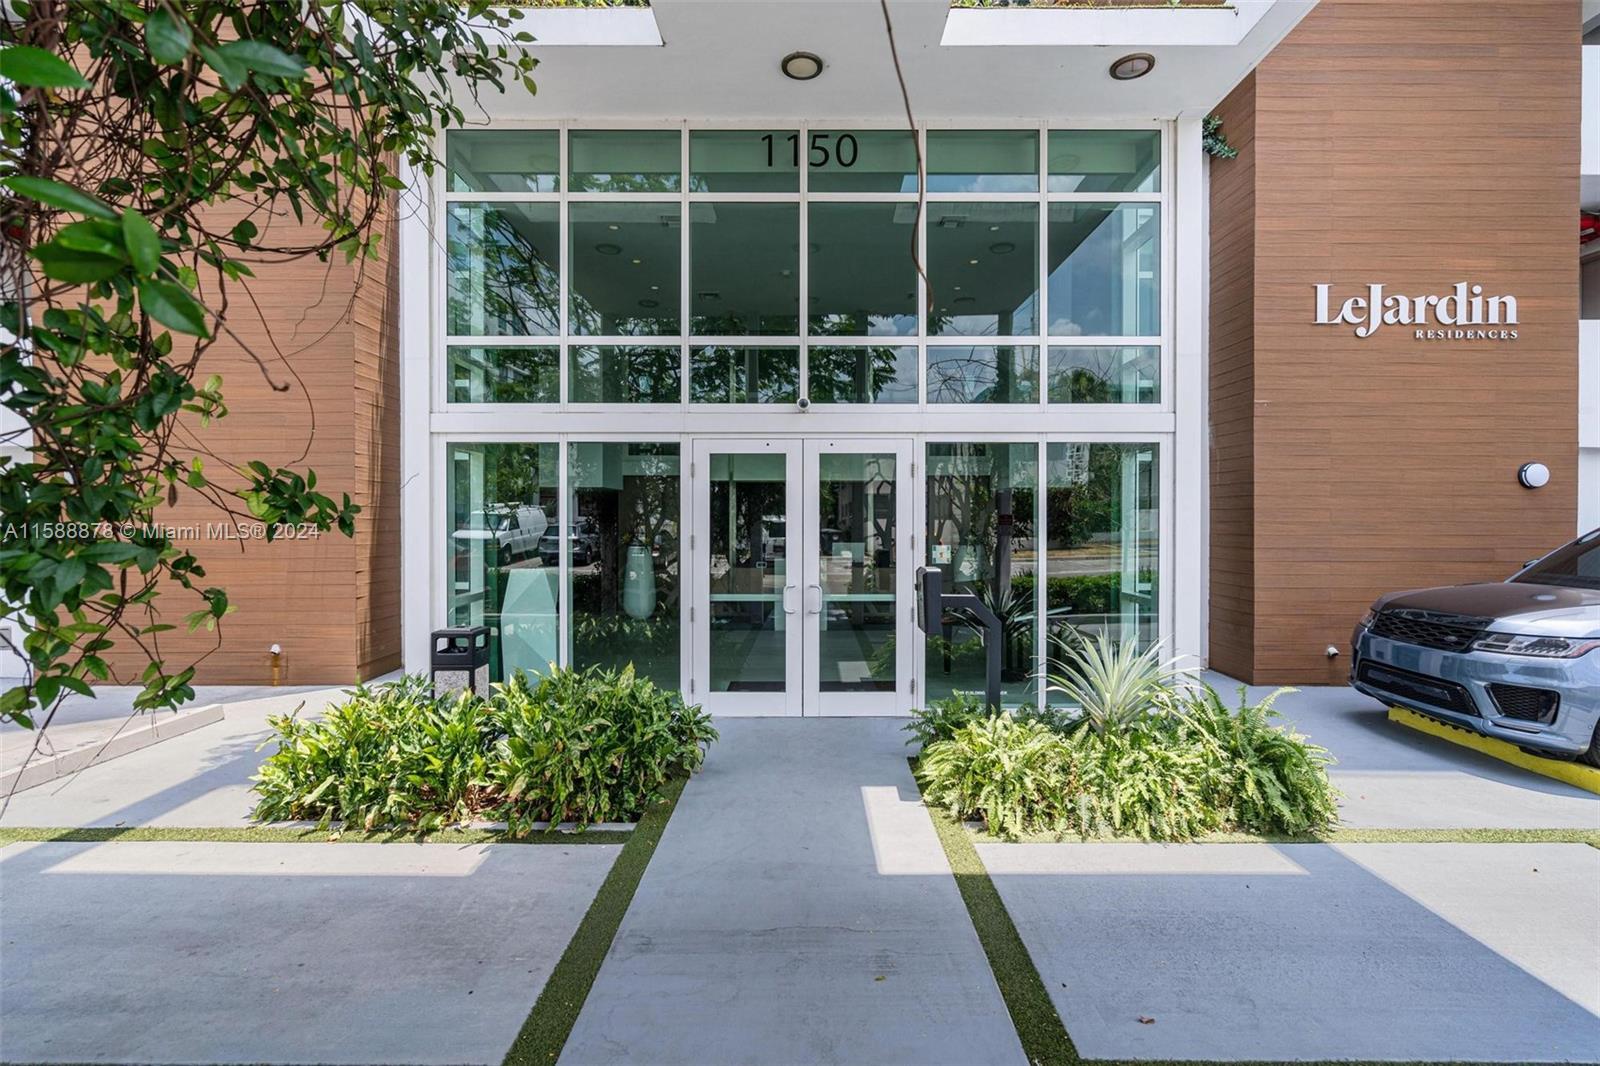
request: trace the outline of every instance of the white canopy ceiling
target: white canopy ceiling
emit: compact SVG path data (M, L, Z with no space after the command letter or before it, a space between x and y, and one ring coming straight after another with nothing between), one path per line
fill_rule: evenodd
M528 27L542 42L531 49L539 59L537 96L521 91L483 97L482 106L491 118L674 119L775 119L905 121L879 0L654 0L651 9L544 9L528 13ZM889 10L915 117L930 120L1163 119L1212 107L1314 6L1315 0L1236 0L1230 10L958 10L953 22L947 0L890 0ZM821 76L807 83L790 80L779 71L781 57L796 50L814 52L827 64ZM1107 73L1113 59L1134 51L1152 52L1157 61L1153 72L1137 81L1116 82ZM653 18L662 44L655 45L647 20Z

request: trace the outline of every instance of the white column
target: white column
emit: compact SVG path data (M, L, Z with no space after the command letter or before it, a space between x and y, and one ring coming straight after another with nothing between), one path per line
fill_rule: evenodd
M1174 244L1174 394L1176 423L1173 453L1174 498L1172 567L1173 653L1190 665L1202 661L1206 620L1204 535L1207 523L1205 485L1208 474L1205 315L1208 287L1206 260L1205 161L1201 144L1202 112L1180 115L1176 130L1175 173L1173 177Z
M434 509L430 430L432 364L433 262L430 236L435 208L428 176L401 162L400 173L407 186L399 198L397 228L400 385L401 389L401 512L402 650L404 670L427 672L430 632L441 619L432 608L443 570L434 545L439 516Z

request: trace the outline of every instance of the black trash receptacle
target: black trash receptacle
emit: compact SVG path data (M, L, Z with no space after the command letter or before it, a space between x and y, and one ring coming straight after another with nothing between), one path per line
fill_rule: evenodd
M479 696L487 696L489 684L489 626L471 626L439 629L433 632L430 666L434 698L444 698L465 690Z

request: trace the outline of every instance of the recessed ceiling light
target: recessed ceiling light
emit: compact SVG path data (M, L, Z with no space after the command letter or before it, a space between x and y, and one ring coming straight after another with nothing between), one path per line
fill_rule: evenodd
M1009 254L1015 250L1015 243L1002 241L989 245L989 249L992 254L999 255Z
M642 265L642 259L637 258L633 258L631 261L633 265Z
M608 224L608 229L612 231L618 231L620 228L618 224Z
M619 245L611 243L601 243L594 246L594 250L598 253L603 255L612 256L619 255L622 250Z
M642 308L651 309L659 307L659 300L645 298L638 301L638 305Z
M1149 73L1155 65L1155 57L1148 53L1133 53L1122 57L1113 62L1109 69L1110 76L1115 80L1124 81L1137 79Z
M814 79L821 74L824 65L822 59L813 53L802 51L797 51L789 54L782 59L780 66L783 73L793 80L805 81Z
M968 264L974 266L978 265L979 261L978 259L970 259Z

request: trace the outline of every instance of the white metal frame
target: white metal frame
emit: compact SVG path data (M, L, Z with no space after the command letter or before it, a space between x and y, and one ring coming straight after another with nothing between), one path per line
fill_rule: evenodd
M570 129L679 129L682 189L673 193L445 193L442 173L429 182L412 174L417 203L400 220L403 498L406 514L431 517L405 523L403 550L405 658L409 670L426 665L427 632L445 621L444 443L560 441L562 522L567 522L566 440L680 440L687 461L691 440L710 435L849 438L878 435L913 439L916 465L921 470L928 440L1038 441L1043 479L1045 442L1154 441L1160 447L1160 632L1177 654L1199 657L1203 635L1204 417L1202 156L1198 115L1146 125L1164 131L1160 194L1048 193L1048 130L1140 128L1141 123L1068 120L1049 122L927 122L916 130L925 153L929 129L1030 129L1038 131L1038 192L1002 194L929 193L927 203L1018 201L1039 204L1038 333L1004 340L1036 346L1040 358L1037 404L945 406L926 402L928 346L998 343L995 337L928 337L925 284L918 278L918 331L915 337L827 338L827 346L913 346L917 349L919 403L891 405L816 404L805 414L790 405L689 405L689 350L697 343L798 345L806 387L809 202L914 202L913 193L809 193L809 167L800 167L798 193L689 193L689 134L692 129L796 130L804 151L812 131L841 132L891 128L880 122L825 121L808 123L502 122L496 128L558 129L564 188ZM557 202L561 221L560 336L520 341L559 348L562 397L557 404L447 404L443 221L447 204L458 201ZM678 203L684 219L680 244L680 334L663 338L610 338L614 342L679 347L682 390L679 405L571 404L567 399L570 347L606 342L607 338L568 337L568 210L570 203L644 200ZM1048 337L1048 213L1051 202L1154 202L1161 207L1161 329L1159 338ZM697 338L688 333L692 278L690 205L718 201L798 203L801 229L799 334L783 338ZM1160 344L1160 401L1154 404L1069 405L1046 402L1049 347L1146 344ZM926 529L920 482L913 494L916 534ZM684 493L684 536L692 534L691 484ZM561 648L570 655L570 617L563 608ZM920 650L914 655L918 693L925 692ZM684 664L694 662L686 620ZM519 338L480 338L507 347ZM926 219L917 238L926 257ZM999 431L1032 423L1032 433ZM564 550L561 589L567 589Z

